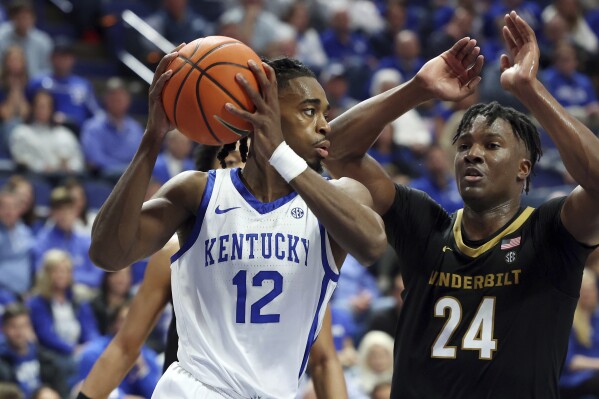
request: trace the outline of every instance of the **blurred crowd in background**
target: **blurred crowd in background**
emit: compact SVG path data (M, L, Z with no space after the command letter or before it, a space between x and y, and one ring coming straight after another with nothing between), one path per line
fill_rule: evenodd
M0 398L63 399L86 374L99 353L93 348L117 331L126 312L125 305L141 282L147 261L141 261L118 273L106 273L93 265L88 256L91 226L95 214L128 164L140 143L147 117L147 83L141 71L153 70L165 52L148 32L157 32L173 46L207 35L231 36L249 44L259 55L271 58L287 56L299 59L313 69L328 95L331 119L361 101L411 79L426 61L444 51L465 35L476 39L486 60L478 92L458 103L428 101L386 126L370 152L397 182L425 191L451 213L463 206L454 178L452 138L464 112L471 104L496 100L526 113L524 107L499 86L499 57L505 48L500 31L505 13L515 9L535 30L541 49L540 79L560 103L599 134L599 0L524 1L520 0L96 0L13 0L0 2L0 310L1 317ZM334 342L345 370L350 398L388 399L393 361L393 335L402 303L401 267L391 251L368 270L349 256L332 301ZM570 388L596 375L594 369L570 366L586 356L599 362L599 319L596 315L598 256L592 256L584 286L562 384ZM161 358L170 314L167 308L146 346L144 353L122 386L120 397L148 397L161 373ZM548 136L541 130L544 155L533 176L530 193L523 195L523 204L535 206L551 197L568 193L574 186ZM194 154L200 147L175 130L167 135L147 194L148 198L166 181L181 171L195 169ZM302 386L302 397L310 399L314 395L308 378ZM142 24L122 20L126 10L136 17Z

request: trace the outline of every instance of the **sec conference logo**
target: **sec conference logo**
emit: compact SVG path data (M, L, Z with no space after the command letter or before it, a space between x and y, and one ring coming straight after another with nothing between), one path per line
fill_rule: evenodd
M291 210L291 214L294 218L299 219L303 217L304 215L304 210L298 207L296 207Z
M510 251L505 255L505 259L508 264L509 264L513 263L516 259L516 252L514 251Z

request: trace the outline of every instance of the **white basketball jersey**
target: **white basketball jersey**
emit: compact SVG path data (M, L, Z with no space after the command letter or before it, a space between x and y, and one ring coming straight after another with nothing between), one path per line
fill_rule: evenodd
M179 338L178 358L181 366L198 380L217 389L232 398L295 398L300 379L306 368L309 352L319 332L327 304L337 284L338 276L326 231L301 197L294 192L271 203L261 203L250 193L241 180L238 169L210 171L193 232L181 249L172 259L172 288Z

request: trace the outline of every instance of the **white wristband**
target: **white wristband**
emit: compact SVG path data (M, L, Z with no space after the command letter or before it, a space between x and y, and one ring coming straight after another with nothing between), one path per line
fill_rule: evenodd
M283 141L275 150L268 161L272 166L282 177L288 183L304 171L308 166L305 160L297 154Z

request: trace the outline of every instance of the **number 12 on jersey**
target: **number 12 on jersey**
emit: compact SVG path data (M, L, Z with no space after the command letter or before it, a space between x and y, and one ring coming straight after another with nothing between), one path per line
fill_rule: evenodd
M283 285L283 277L278 271L259 271L252 279L252 287L262 286L264 281L270 280L274 282L271 290L251 305L250 318L250 323L278 323L280 320L280 314L262 314L261 309L282 293ZM236 315L236 323L246 323L246 317L247 279L247 270L240 270L234 277L232 281L233 285L237 286Z
M478 350L480 359L488 360L492 359L493 352L497 350L497 340L493 338L494 322L495 302L496 298L492 297L484 297L462 340L461 350ZM431 357L435 358L456 358L457 350L455 346L446 346L461 321L462 315L462 308L460 303L455 297L442 297L435 303L434 312L434 317L445 317L448 310L447 321L433 344Z

